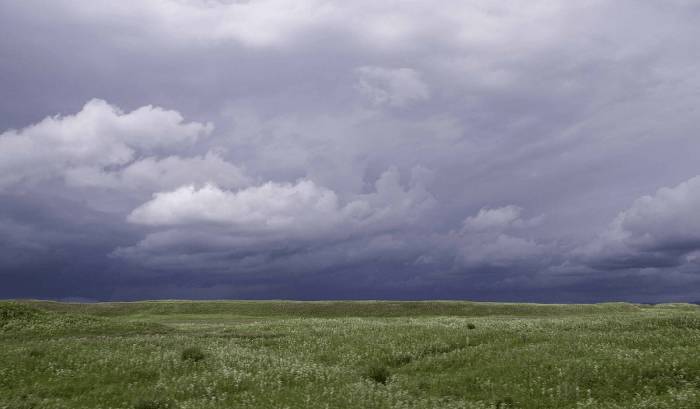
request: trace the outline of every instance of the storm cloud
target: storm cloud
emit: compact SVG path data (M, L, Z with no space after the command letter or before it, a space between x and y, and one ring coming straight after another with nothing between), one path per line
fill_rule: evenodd
M438 7L427 1L299 1L147 0L132 4L116 1L37 1L0 2L0 248L0 296L105 299L164 298L455 298L552 301L700 301L700 146L698 118L700 79L700 6L684 1L498 2L471 0Z

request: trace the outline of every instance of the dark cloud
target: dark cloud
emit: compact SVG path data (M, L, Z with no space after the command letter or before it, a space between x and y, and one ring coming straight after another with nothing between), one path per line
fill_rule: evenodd
M0 156L0 296L82 297L91 299L160 297L421 298L459 298L558 301L700 299L700 260L697 117L700 53L698 7L688 2L633 1L572 3L559 1L470 1L439 8L429 2L225 1L145 1L139 2L29 1L0 3Z

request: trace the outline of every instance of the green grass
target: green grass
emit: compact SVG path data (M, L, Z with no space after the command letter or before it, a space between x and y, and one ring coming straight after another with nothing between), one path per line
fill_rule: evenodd
M553 305L453 302L179 302L154 302L83 304L26 301L0 303L0 408L449 408L644 408L695 409L700 407L700 307L685 304L649 306L622 303L587 305Z

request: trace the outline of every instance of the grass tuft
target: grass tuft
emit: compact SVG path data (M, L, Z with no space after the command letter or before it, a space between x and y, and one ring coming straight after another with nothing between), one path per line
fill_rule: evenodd
M173 406L170 402L166 400L156 399L141 399L134 403L134 409L169 409L173 407Z
M188 347L183 350L181 354L181 359L184 361L190 361L195 362L202 361L205 357L204 352L198 347Z
M390 371L385 366L377 365L369 366L365 372L365 377L377 383L382 384L386 384L389 379L391 375Z
M506 397L496 402L496 409L502 409L513 408L514 406L514 400L510 397Z

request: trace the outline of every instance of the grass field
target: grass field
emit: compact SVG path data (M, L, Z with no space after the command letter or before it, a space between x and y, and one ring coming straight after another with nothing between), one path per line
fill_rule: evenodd
M552 305L449 302L161 302L78 304L30 301L22 302L0 302L0 408L199 408L641 408L700 409L700 307L684 304L648 306L622 303L587 305Z

